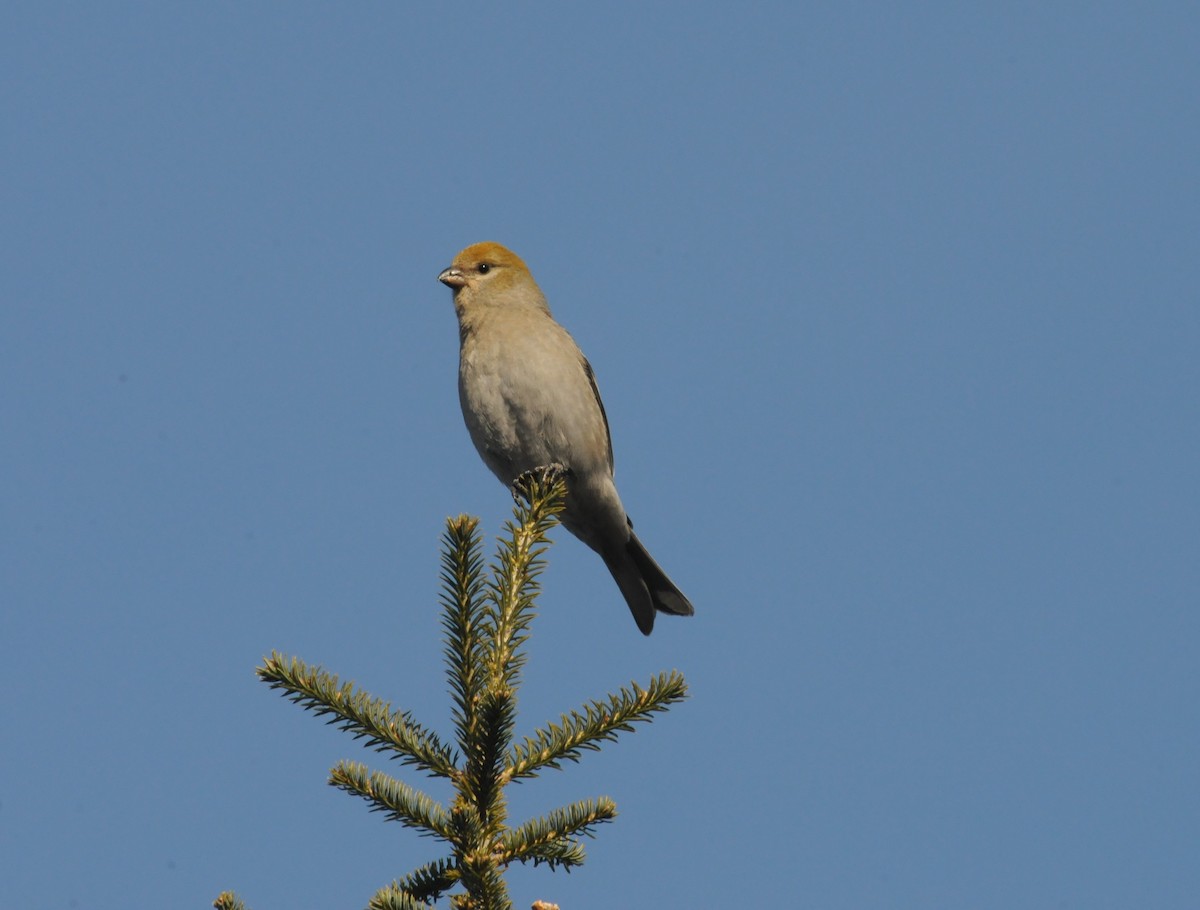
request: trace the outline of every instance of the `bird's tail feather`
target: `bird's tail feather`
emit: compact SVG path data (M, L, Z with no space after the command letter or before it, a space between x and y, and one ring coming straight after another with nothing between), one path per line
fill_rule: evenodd
M602 554L605 563L621 591L640 630L645 635L650 635L653 629L655 614L654 602L637 562L626 552L618 551L611 555Z
M691 603L671 581L648 553L636 536L631 531L630 538L625 548L610 555L601 554L623 595L639 628L644 635L650 635L653 629L656 611L685 616L693 615L694 611Z
M626 549L636 564L648 590L656 610L674 615L685 616L694 615L694 608L688 599L675 585L650 555L632 530Z

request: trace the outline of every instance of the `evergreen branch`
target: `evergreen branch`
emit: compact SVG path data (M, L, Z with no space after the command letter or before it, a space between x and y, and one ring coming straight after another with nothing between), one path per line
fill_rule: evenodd
M483 823L479 814L474 805L462 802L461 798L451 810L450 817L452 833L451 841L456 846L456 852L466 854L480 851L486 840Z
M462 863L462 882L468 895L459 897L457 907L468 907L472 910L512 910L512 904L509 897L506 884L494 859L491 855L467 856Z
M448 520L443 540L442 569L442 586L443 625L446 640L445 660L453 704L452 718L455 725L460 749L465 749L475 730L477 707L485 681L481 663L480 612L478 605L483 585L482 541L478 529L478 519L466 515Z
M452 808L446 808L419 790L357 762L341 761L331 770L329 783L366 801L371 810L450 844L451 856L427 864L376 892L368 910L427 910L449 892L453 910L513 910L502 873L515 861L570 870L586 860L581 838L617 815L615 805L607 798L574 803L513 828L507 827L506 785L567 761L580 761L583 749L595 750L687 696L686 683L677 671L657 675L645 689L636 684L563 715L514 746L517 693L549 536L567 496L560 469L527 475L513 486L521 497L499 543L496 561L484 573L477 519L464 516L446 521L441 564L444 659L452 697L452 715L460 749L456 752L412 717L316 666L273 652L257 671L260 678L291 700L381 752L451 781L456 793ZM227 891L213 904L219 910L246 910L242 901Z
M486 836L496 832L503 824L507 815L503 796L505 756L511 744L516 716L515 698L510 691L488 691L483 695L478 716L476 735L466 756L463 780L463 794L476 808L483 822Z
M535 867L544 864L553 870L562 868L569 872L573 868L583 865L586 859L586 852L581 842L569 839L560 839L532 849L516 861L524 863L532 863Z
M597 751L603 741L615 741L619 732L634 732L633 723L650 721L654 713L667 710L671 704L687 698L686 682L678 670L656 675L645 689L635 683L604 700L594 700L568 715L563 715L561 723L550 723L517 746L509 756L509 773L513 779L532 777L545 767L559 769L561 760L580 761L582 749Z
M381 889L371 898L368 904L368 910L429 910L429 902L419 899L392 884Z
M451 811L451 820L455 835L455 843L460 880L468 896L458 903L478 910L511 910L511 903L492 847L489 843L482 819L474 806L459 804Z
M331 771L329 783L345 792L359 796L371 804L371 811L384 813L390 820L397 821L407 827L421 829L422 834L437 836L445 840L451 840L451 827L447 810L427 795L381 772L373 772L360 762L340 761Z
M487 598L490 603L487 653L490 688L515 690L518 686L520 671L526 660L520 646L525 642L534 614L534 600L540 589L537 578L546 566L543 556L549 542L548 533L558 522L557 516L563 509L566 490L562 478L550 470L545 476L526 475L515 487L526 499L525 503L519 500L514 510L514 521L505 522L507 536L500 539L498 564L488 585Z
M552 845L583 835L592 837L592 830L596 825L612 820L617 815L615 803L605 796L594 800L585 800L552 811L543 817L535 818L505 833L500 840L501 857L499 861L502 865L514 861L555 862L552 858L557 855L568 856L570 851Z
M246 910L245 903L232 892L227 891L220 893L212 905L217 910Z
M435 901L458 881L459 874L453 860L443 859L429 863L410 873L402 879L393 883L390 887L427 903Z
M455 756L435 735L416 722L408 712L393 711L390 704L356 689L352 681L342 684L336 675L328 673L318 666L309 666L296 657L285 658L275 651L257 671L259 677L273 689L283 689L285 697L319 716L332 715L327 722L353 735L354 739L364 739L368 747L380 752L392 752L403 764L414 765L435 776L450 777L455 773Z

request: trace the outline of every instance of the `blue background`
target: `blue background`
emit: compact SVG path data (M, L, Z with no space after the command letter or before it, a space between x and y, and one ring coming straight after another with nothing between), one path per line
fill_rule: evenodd
M232 887L254 908L362 906L376 889L440 850L322 783L332 762L352 757L426 785L272 694L252 673L272 647L322 664L449 732L437 607L439 538L446 515L473 512L494 535L511 501L473 453L457 409L455 317L437 274L469 242L496 239L520 253L594 365L610 416L622 496L648 546L697 606L694 620L664 619L644 641L598 558L561 531L550 561L521 707L523 732L592 697L675 666L688 676L693 698L613 747L517 789L513 820L586 796L610 794L622 814L588 843L589 863L571 876L518 868L510 879L517 907L547 898L568 907L1194 908L1200 890L1198 675L1200 392L1200 18L1191 4L498 4L136 3L6 4L0 16L3 177L0 187L0 907L19 908L201 907Z

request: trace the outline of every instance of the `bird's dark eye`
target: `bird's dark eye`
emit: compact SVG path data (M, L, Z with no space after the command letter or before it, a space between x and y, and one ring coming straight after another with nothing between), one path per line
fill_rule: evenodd
M490 271L491 267L489 263L482 263L478 265L477 271L481 274L485 274Z

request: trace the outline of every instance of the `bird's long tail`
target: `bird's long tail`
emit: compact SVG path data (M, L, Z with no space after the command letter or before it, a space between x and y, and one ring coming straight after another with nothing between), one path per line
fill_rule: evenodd
M675 585L650 555L635 534L631 532L627 549L637 565L648 588L656 610L674 615L685 616L694 615L694 608L688 599Z
M678 589L650 555L632 530L624 552L605 558L605 562L623 594L639 628L646 635L652 633L656 611L683 616L694 615L694 609L687 597Z

